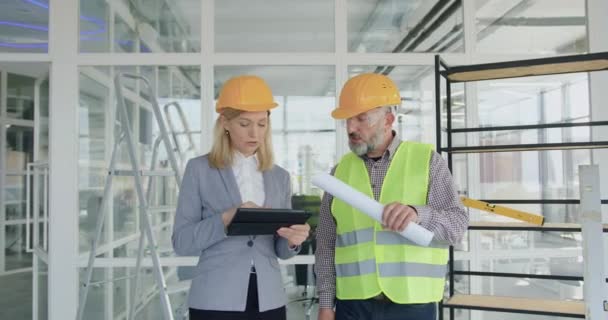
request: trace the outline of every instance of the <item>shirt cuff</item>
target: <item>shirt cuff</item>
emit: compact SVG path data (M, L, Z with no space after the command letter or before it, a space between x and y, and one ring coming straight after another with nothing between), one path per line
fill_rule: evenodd
M423 227L427 229L429 229L429 225L431 224L432 214L432 209L428 206L410 206L415 210L416 210L418 216L416 220L416 223Z
M213 215L210 219L212 219L214 224L215 224L215 228L223 230L223 232L218 232L221 236L221 238L218 237L218 239L224 239L225 238L229 235L227 235L228 230L227 232L228 227L224 225L222 214L215 214L217 215Z
M335 301L335 294L328 292L320 292L319 295L319 308L332 309L334 309Z

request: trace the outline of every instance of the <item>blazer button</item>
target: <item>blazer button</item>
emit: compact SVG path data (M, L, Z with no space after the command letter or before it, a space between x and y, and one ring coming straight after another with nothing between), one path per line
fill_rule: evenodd
M251 247L255 244L254 243L252 240L249 240L247 243L248 246Z

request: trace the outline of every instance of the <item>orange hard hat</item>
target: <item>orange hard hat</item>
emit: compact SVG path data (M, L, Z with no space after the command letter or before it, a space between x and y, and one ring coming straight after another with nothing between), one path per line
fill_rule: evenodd
M216 112L221 112L221 109L229 107L234 109L251 112L264 111L270 110L278 105L274 100L271 90L265 81L260 77L249 75L244 75L230 78L223 86L219 94L216 105Z
M373 73L365 73L356 76L348 80L343 87L339 99L339 105L331 114L334 119L346 119L378 107L387 106L397 106L401 104L401 98L397 87L391 79L384 75Z

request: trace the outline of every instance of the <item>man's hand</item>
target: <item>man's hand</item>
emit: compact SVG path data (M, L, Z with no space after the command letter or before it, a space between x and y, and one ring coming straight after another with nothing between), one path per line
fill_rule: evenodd
M228 210L222 213L222 219L225 227L227 227L231 222L235 215L238 208L259 208L259 206L254 203L250 201L249 201L242 204L238 207L235 207Z
M318 320L334 320L335 318L335 312L333 309L321 308L320 307L318 314Z
M303 224L301 225L293 225L288 228L284 227L277 230L277 234L282 237L288 240L289 247L295 247L300 245L308 238L310 230L310 226L307 224Z
M416 211L413 207L399 203L400 202L394 202L385 206L383 211L382 218L382 224L385 229L388 229L396 232L400 232L404 230L410 222L415 221L419 217Z

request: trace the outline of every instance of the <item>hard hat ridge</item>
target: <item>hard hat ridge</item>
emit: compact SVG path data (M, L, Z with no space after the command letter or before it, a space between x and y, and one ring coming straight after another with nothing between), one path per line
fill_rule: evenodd
M265 81L259 77L251 75L241 75L230 79L223 85L216 103L216 112L220 113L223 108L230 108L248 112L267 111L279 105L274 100L271 90Z
M347 81L341 91L339 101L339 105L332 113L332 117L339 119L346 119L378 107L389 106L396 106L401 105L401 99L399 91L397 87L393 81L385 75L373 73L365 73L355 76Z

